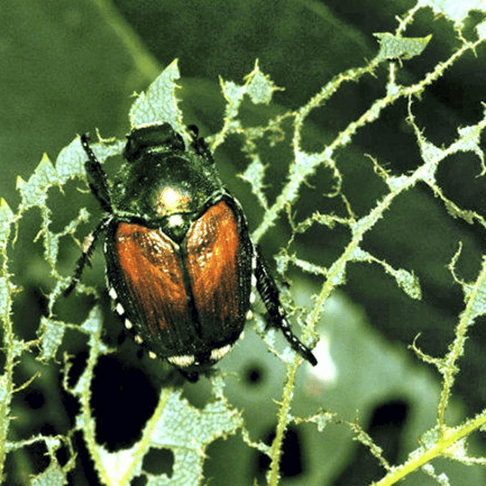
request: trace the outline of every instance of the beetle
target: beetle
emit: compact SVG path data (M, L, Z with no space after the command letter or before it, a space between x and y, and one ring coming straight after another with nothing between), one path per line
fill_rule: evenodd
M124 161L114 182L110 185L106 174L90 146L87 135L81 135L81 144L88 158L85 168L90 189L105 214L92 233L87 246L78 260L75 272L64 294L69 295L78 283L100 237L104 233L104 251L108 291L116 311L124 321L125 327L134 331L136 343L148 345L151 357L162 357L173 365L190 381L197 381L199 374L206 372L229 352L242 333L250 306L252 286L255 285L266 307L271 325L280 329L292 348L314 366L317 362L315 356L293 333L280 301L278 289L260 250L250 239L246 217L238 201L225 189L216 169L213 157L205 140L199 136L197 127L190 125L191 141L186 145L182 137L167 123L153 123L134 128L128 136L123 153Z

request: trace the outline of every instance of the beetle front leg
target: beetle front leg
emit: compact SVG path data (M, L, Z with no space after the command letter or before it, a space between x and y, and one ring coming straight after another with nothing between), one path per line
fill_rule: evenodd
M76 265L76 269L69 285L64 291L63 294L66 298L73 291L80 279L85 266L89 263L91 257L95 249L100 234L104 231L111 220L111 215L103 219L89 236L90 240L88 246L84 250L82 254L79 258Z
M317 364L317 360L309 348L302 343L294 334L286 317L285 312L281 304L279 296L279 291L260 250L259 246L255 245L254 253L256 258L255 273L257 289L268 311L272 324L280 329L292 348L305 359L314 366Z

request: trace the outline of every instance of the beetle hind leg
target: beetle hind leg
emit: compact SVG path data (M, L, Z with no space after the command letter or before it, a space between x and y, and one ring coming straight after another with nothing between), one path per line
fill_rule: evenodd
M256 257L255 267L256 287L267 309L272 325L279 328L292 348L313 366L317 365L317 360L311 350L301 342L293 332L287 319L279 297L279 292L275 282L269 271L268 267L258 246L255 244L255 259Z

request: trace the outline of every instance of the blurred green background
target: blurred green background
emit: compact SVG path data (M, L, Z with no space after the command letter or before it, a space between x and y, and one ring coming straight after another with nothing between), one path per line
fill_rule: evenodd
M120 0L112 3L83 0L15 1L0 5L0 193L14 209L19 200L14 188L17 174L27 180L46 151L52 160L78 134L98 128L103 137L122 137L129 130L127 114L134 92L142 91L176 57L182 74L180 96L186 122L200 124L204 136L221 129L224 105L217 77L241 83L259 58L260 69L286 90L275 94L273 107L245 111L247 125L258 124L270 113L301 106L335 75L351 67L361 66L378 51L373 33L395 30L397 15L403 15L415 2L378 0L278 1L239 0L207 1ZM366 237L364 248L395 266L413 270L422 282L423 301L411 301L378 266L356 265L348 269L345 302L327 312L332 355L340 367L341 387L322 399L300 394L295 401L305 414L323 405L352 419L357 409L373 437L390 453L390 461L401 461L416 444L412 438L433 424L433 417L414 425L413 433L405 433L434 382L433 373L411 356L397 358L420 332L419 345L432 356L442 356L451 342L457 318L463 307L462 294L446 267L462 241L464 247L457 269L464 280L475 280L484 249L484 233L479 227L451 217L427 188L419 186L399 199L385 219ZM358 217L366 214L385 191L365 154L371 154L398 176L421 163L414 136L405 122L406 102L401 102L383 112L380 120L356 134L352 148L339 152L337 161L344 178L344 191ZM485 48L463 58L414 105L417 123L436 146L453 142L457 127L477 122L482 112L486 75ZM314 437L315 430L293 441L302 457L300 473L288 474L283 484L365 484L383 474L368 452L348 443L342 457L333 457L328 444L337 438ZM45 294L52 284L43 265L40 245L30 245L38 230L36 215L28 215L33 225L21 231L16 250L21 257L11 267L24 290L15 307L20 336L33 339L40 315L45 313ZM306 128L305 147L317 150L366 110L374 99L384 95L385 72L377 72L377 78L366 77L356 85L345 85L327 105L313 113ZM427 10L421 11L407 35L434 37L422 56L405 63L399 79L406 84L418 80L438 62L447 59L458 46L451 23ZM445 194L462 207L486 214L485 186L477 158L469 154L451 157L440 167L439 180ZM486 399L483 366L484 319L480 319L472 331L455 390L458 397L456 417L481 411ZM238 140L232 138L215 154L224 179L242 202L254 229L262 215L246 184L234 176L247 166ZM303 258L328 266L340 253L349 236L346 231L319 228L297 239L294 250ZM42 426L27 418L20 434L65 432L70 420L66 415L56 427L49 421L47 381L18 396L16 406L28 415L38 409ZM310 186L295 208L299 220L315 211L337 212L341 209L322 195L330 190L330 175L322 169L309 181ZM238 467L246 471L239 484L251 484L253 474L261 479L264 467L253 452L245 459L207 464L213 484L224 484ZM287 143L272 149L264 147L268 154L270 198L279 193L290 154ZM290 236L284 220L261 241L269 259ZM321 281L297 273L289 275L303 300L318 290ZM374 347L348 381L343 380L356 358L355 344L369 341ZM255 352L251 345L243 354L228 358L228 369L252 376L243 359ZM253 410L245 386L228 390L236 406ZM387 379L391 388L378 393L379 376L392 362L402 363ZM73 267L78 250L73 246L63 251L66 276ZM68 209L69 192L63 203L66 215L56 214L61 220L77 213L77 195ZM273 356L256 368L260 376L273 376ZM465 33L473 36L473 27L483 16L471 14ZM260 439L271 433L272 421L258 427ZM241 438L231 438L231 451L244 450ZM88 473L78 476L76 484L94 484ZM228 445L221 441L212 452L217 458ZM415 372L428 374L414 390ZM21 368L25 380L36 366ZM414 478L414 484L433 484L432 480ZM328 466L327 480L315 471ZM67 397L55 402L59 415ZM9 470L19 472L18 460L11 462ZM431 393L429 412L433 412L435 392ZM97 255L98 275L102 273L102 259ZM71 303L73 313L86 304ZM259 392L260 399L280 396ZM384 361L370 361L382 352ZM90 463L80 453L80 465ZM139 371L133 371L135 381L140 380ZM322 453L327 465L318 463ZM288 457L296 461L295 449ZM226 463L228 477L222 475Z

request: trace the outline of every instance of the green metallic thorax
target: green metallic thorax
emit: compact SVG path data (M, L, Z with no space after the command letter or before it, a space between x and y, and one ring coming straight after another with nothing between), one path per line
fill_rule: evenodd
M116 213L123 218L144 220L150 227L160 229L175 241L180 242L186 234L189 227L214 201L220 198L224 191L223 186L217 174L213 160L204 153L198 153L195 141L186 151L182 139L176 137L168 124L161 141L161 126L147 126L145 138L138 133L137 145L130 146L130 139L125 154L127 160L120 170L112 195L112 200Z

